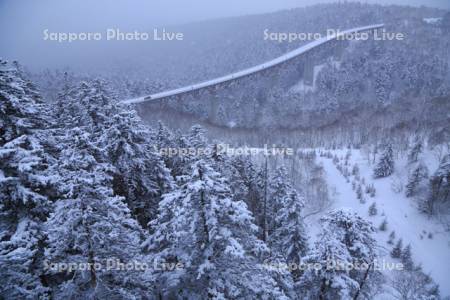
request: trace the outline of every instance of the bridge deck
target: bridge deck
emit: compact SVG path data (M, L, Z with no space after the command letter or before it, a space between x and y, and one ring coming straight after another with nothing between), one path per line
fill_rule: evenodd
M334 35L328 35L305 45L267 62L243 70L227 75L195 84L146 96L125 100L122 102L128 104L134 104L165 98L176 95L178 95L205 88L226 82L235 80L239 78L247 76L278 65L305 53L319 46L343 36L355 33L378 29L384 27L384 24L376 24L374 25L365 26L346 30Z

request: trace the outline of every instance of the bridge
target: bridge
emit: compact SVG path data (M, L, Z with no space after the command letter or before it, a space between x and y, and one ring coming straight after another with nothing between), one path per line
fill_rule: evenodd
M372 32L383 27L385 24L376 24L339 31L334 34L323 37L269 61L228 75L183 87L122 101L126 104L137 104L158 102L160 106L167 105L180 108L186 112L200 113L200 117L209 121L226 120L226 112L230 107L225 110L222 106L227 102L232 102L234 107L241 110L252 108L248 111L254 116L258 114L255 107L260 107L268 98L273 91L279 89L284 89L294 86L300 79L303 85L309 87L314 85L315 73L314 68L331 56L339 60L347 43L345 36L363 32ZM160 100L166 100L163 105Z

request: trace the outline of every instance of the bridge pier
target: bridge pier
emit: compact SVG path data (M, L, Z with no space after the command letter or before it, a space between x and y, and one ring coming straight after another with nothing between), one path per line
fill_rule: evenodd
M320 41L316 41L314 45L305 45L301 47L275 59L241 71L211 80L168 91L162 92L147 96L123 101L128 104L149 102L160 103L159 109L177 109L185 113L191 113L212 123L236 122L240 125L251 124L258 124L267 105L275 105L266 103L277 98L279 93L282 93L302 80L305 85L314 86L315 68L329 61L331 56L335 61L341 61L349 42L340 40L324 38ZM346 30L345 32L350 33L368 31L372 32L385 25L378 24ZM233 116L236 109L240 109L244 112L239 120L235 120Z
M341 41L337 43L336 42L333 48L333 58L337 61L341 61L346 48L348 47L349 42L347 41Z
M217 121L217 117L220 104L220 98L216 90L214 89L208 93L208 99L205 99L209 102L208 106L208 121L212 122L213 123Z
M315 64L311 55L308 55L305 59L303 66L303 80L304 84L311 86L313 86L314 82L314 70Z

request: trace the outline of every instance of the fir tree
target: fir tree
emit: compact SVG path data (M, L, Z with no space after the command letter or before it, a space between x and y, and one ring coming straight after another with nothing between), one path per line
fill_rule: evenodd
M176 139L175 135L163 124L160 122L158 122L158 125L154 133L153 139L155 151L161 156L165 163L167 167L171 170L177 169L176 165L182 159L178 156L173 157L169 151L177 148Z
M267 242L272 218L270 214L273 208L269 206L272 203L269 203L269 170L267 158L265 158L264 163L257 171L255 183L258 191L259 198L259 202L256 206L257 210L255 213L256 217L256 223L260 228L260 232L261 239L265 242Z
M381 155L377 164L374 169L374 178L380 178L390 176L394 171L394 159L392 147L389 143L385 148L384 152Z
M392 231L389 236L389 238L387 242L388 244L392 245L394 244L395 236L396 238L395 231Z
M212 152L212 150L209 146L207 142L206 133L205 129L199 125L195 125L190 128L188 133L184 135L178 134L178 138L176 142L176 147L179 149L187 149L189 153L180 155L177 159L177 164L175 164L175 169L171 170L174 177L188 174L190 171L190 165L201 159L208 160L212 158L207 156L208 152Z
M361 200L363 196L362 189L361 185L359 183L356 189L356 193L358 201L359 200Z
M408 159L408 165L411 165L416 163L419 161L419 157L422 151L423 145L421 139L417 136L416 136L412 146L408 154L407 161Z
M385 231L387 230L387 226L388 224L387 219L384 219L380 225L379 228L380 231Z
M271 183L271 188L273 191L271 198L276 208L274 212L275 218L275 222L274 229L269 239L271 247L283 256L287 263L291 263L300 266L301 261L307 250L307 236L304 223L301 214L304 205L302 200L297 193L287 182L286 174L284 168L280 168L276 174L276 178L272 178ZM292 271L295 281L299 278L300 274L298 269ZM273 184L277 182L275 191Z
M282 167L278 167L273 173L267 180L267 195L267 208L268 230L268 234L271 235L280 225L277 221L276 215L280 209L284 206L285 197L293 190L288 181L286 168ZM265 183L261 181L260 185L262 190L264 190L264 185ZM264 176L264 173L259 173Z
M44 105L38 91L30 81L24 78L23 74L15 67L0 58L0 147L20 136L25 135L31 135L35 130L46 127L46 121L43 116L46 114Z
M414 264L412 258L411 250L411 246L409 243L403 250L400 257L404 267L407 270L411 270L414 268Z
M166 167L162 158L155 152L153 147L149 129L142 124L140 120L133 111L121 108L122 111L111 117L112 121L104 131L99 139L98 143L106 157L104 159L115 167L113 185L115 194L125 197L128 205L133 214L139 221L142 226L146 226L149 221L155 217L158 203L162 194L170 190L172 183L170 172Z
M355 176L359 176L360 173L359 168L357 164L355 164L352 169L352 175Z
M406 197L410 197L414 196L422 191L426 189L427 180L428 176L428 168L422 163L418 163L417 165L408 176L408 182L406 185L405 193Z
M374 229L371 224L355 214L347 211L339 210L330 213L321 220L322 228L319 238L311 254L305 258L305 263L315 263L325 265L317 271L313 269L306 270L302 277L302 287L308 291L307 297L317 299L344 299L356 297L358 295L368 293L370 288L369 283L374 276L377 276L377 272L370 267L377 256L375 249L376 242L373 237ZM330 268L324 266L331 263L366 264L366 270L356 270L353 272L340 268Z
M450 199L450 154L446 154L442 159L437 169L430 179L430 192L428 196L420 204L420 209L426 213L431 215L436 212L436 205L440 203L447 203Z
M238 160L234 159L237 157L229 157L220 153L220 145L215 144L213 147L213 150L211 158L211 162L213 166L217 169L219 173L229 180L229 184L234 200L246 200L248 196L249 192L249 188L245 182L246 178L243 177L240 168Z
M183 263L185 269L157 274L158 293L164 296L196 298L229 298L268 297L284 297L283 293L277 285L275 280L267 270L260 265L262 258L268 250L265 244L256 238L257 228L253 223L253 219L244 202L233 200L228 184L214 169L203 160L199 160L191 166L191 174L179 178L180 188L164 196L160 204L158 217L150 223L155 232L144 245L158 260Z
M45 254L48 265L70 262L90 266L89 268L75 268L71 270L63 270L56 268L49 268L46 272L47 283L51 286L53 298L105 298L109 297L130 298L142 296L147 288L141 286L141 281L136 270L118 270L107 268L109 259L124 264L140 258L140 243L144 232L132 217L122 197L114 196L112 188L112 167L107 164L98 162L94 155L98 150L90 141L90 136L79 129L75 129L67 133L67 140L73 140L72 147L63 150L58 168L61 178L60 192L62 199L56 202L54 211L46 222L46 231L48 238Z
M368 213L369 211L369 216L374 216L378 214L378 210L376 206L376 204L374 201L369 207Z
M245 191L240 191L244 193L244 199L249 209L253 214L256 220L259 220L257 215L260 211L260 208L262 193L258 185L259 181L258 177L258 173L254 164L251 160L245 157L235 157L232 163L234 167L237 171L242 181Z
M368 184L370 185L367 185L365 189L365 193L370 195L371 198L375 197L376 191L376 190L373 184Z
M403 250L403 244L402 239L399 239L397 242L397 243L393 249L392 249L391 253L391 257L394 258L400 258Z
M112 97L112 95L105 82L101 80L95 80L93 81L84 81L74 88L67 92L66 99L67 102L62 109L63 112L61 118L65 120L64 124L66 128L82 127L87 131L95 136L100 135L103 131L104 127L111 123L111 117L119 111Z
M134 111L122 105L115 103L114 96L104 81L96 80L89 82L82 82L74 91L64 92L66 100L63 118L67 120L67 128L77 126L90 133L99 150L94 155L98 161L111 163L114 168L113 177L113 186L114 194L125 197L127 205L131 210L134 217L144 226L155 216L158 203L162 194L170 189L172 182L169 170L165 167L163 159L156 153L150 130L144 125Z
M333 162L336 166L339 162L339 159L337 155L335 154L333 157L332 163Z
M24 78L19 69L0 60L0 267L2 271L0 278L0 293L3 297L13 299L35 299L45 296L47 290L43 285L40 279L42 272L40 264L42 257L42 224L51 209L51 194L53 178L47 175L47 169L53 162L52 158L46 153L38 138L38 131L44 129L48 123L42 117L46 112L39 95L32 84Z
M61 89L58 93L56 99L56 107L54 110L54 115L57 122L61 127L65 127L69 125L68 120L66 119L70 112L67 111L68 107L73 104L75 100L74 96L76 89L73 88L69 82L68 73L64 71L63 85Z
M196 149L206 148L207 144L206 133L205 129L199 125L195 125L193 126L192 126L188 134L187 133L187 138L188 144L192 147Z

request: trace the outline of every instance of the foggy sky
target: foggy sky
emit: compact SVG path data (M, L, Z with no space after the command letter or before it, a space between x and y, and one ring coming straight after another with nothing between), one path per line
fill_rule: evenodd
M52 65L52 57L56 52L58 57L53 57L56 65L69 58L76 52L81 52L81 48L53 43L44 43L43 38L43 29L60 32L81 31L93 32L98 31L103 31L107 28L120 28L126 30L144 30L152 27L233 16L262 13L303 6L323 2L337 2L330 0L230 0L223 1L199 0L83 0L0 0L0 57L8 59L17 59L27 66L41 68L47 65ZM362 0L368 3L390 3L412 5L424 5L450 9L450 0ZM77 53L82 56L89 54ZM96 49L100 52L106 49Z

